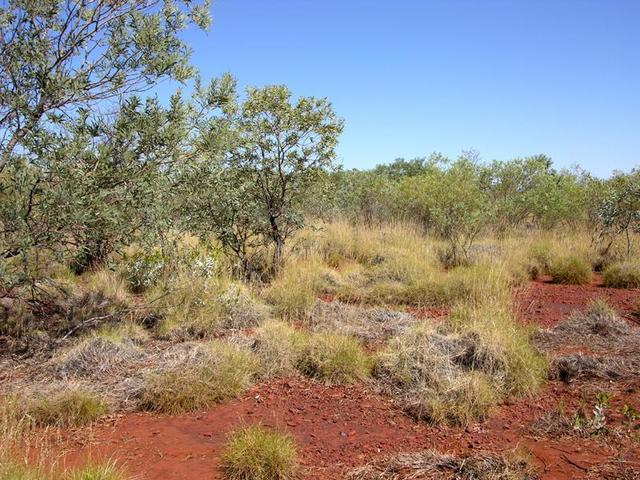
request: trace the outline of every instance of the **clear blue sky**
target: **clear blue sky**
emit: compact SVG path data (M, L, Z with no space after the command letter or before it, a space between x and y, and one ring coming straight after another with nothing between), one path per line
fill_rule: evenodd
M193 61L205 78L231 71L242 86L284 83L297 95L327 96L347 124L337 153L345 167L367 168L400 157L411 158L439 151L452 157L471 147L479 151L483 160L505 159L539 153L549 154L557 166L579 165L602 177L617 169L629 170L640 162L640 0L625 1L425 0L216 0L212 7L214 25L208 34L197 32L187 34L194 50Z

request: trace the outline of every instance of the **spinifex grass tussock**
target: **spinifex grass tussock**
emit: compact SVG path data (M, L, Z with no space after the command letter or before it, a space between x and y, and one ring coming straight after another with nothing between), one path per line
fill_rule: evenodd
M371 358L364 352L362 345L355 339L346 335L317 333L309 336L298 363L298 369L304 374L312 378L319 379L331 384L352 383L369 378L373 364Z
M108 413L109 409L107 403L96 394L88 390L76 388L39 396L27 402L25 414L34 421L36 425L45 426L72 427L80 426L92 423Z
M615 288L640 288L640 262L629 262L615 263L606 267L603 273L603 279L605 286Z
M163 413L173 414L201 409L236 397L248 389L257 377L260 369L259 360L252 352L222 341L215 340L203 347L197 355L186 358L174 365L148 375L141 402L142 408Z
M288 376L296 373L298 364L308 342L308 334L304 332L297 330L289 324L282 321L275 321L271 320L266 322L256 330L256 339L254 347L254 351L260 360L262 367L262 375L267 378L279 376Z
M485 416L491 407L504 397L511 395L527 395L535 392L546 378L546 361L531 345L528 331L515 322L507 305L496 302L478 305L475 301L455 308L446 324L438 327L425 323L418 325L410 332L392 339L378 358L375 373L383 387L399 397L406 410L412 415L437 423L465 424Z
M305 317L314 305L318 295L323 290L323 286L329 270L320 263L316 256L310 256L291 260L278 275L265 292L265 299L273 307L273 311L276 316L287 320L297 320Z
M247 286L239 282L222 278L216 279L196 277L185 274L176 278L169 284L153 290L149 295L159 297L155 307L162 319L157 329L162 337L186 338L207 338L228 329L240 329L256 326L268 316L268 309L256 300Z
M552 278L555 283L566 284L581 285L590 283L592 279L592 267L590 263L582 257L576 255L560 256L553 259L549 267L549 272Z
M298 470L297 451L295 443L292 437L286 434L268 430L258 426L244 428L231 434L223 452L223 468L225 477L231 480L293 480L296 476Z

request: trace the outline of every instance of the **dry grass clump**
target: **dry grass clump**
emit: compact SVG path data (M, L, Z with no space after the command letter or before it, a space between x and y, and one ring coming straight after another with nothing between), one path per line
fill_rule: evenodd
M360 225L354 226L344 222L334 222L324 226L322 232L311 240L315 243L315 249L328 266L338 269L351 263L356 263L368 267L380 266L380 270L387 270L390 277L399 277L410 274L410 269L417 266L417 262L410 261L406 258L400 261L393 260L403 256L412 256L416 259L421 258L423 263L436 264L437 260L435 247L433 243L426 239L415 225L398 223L382 225L375 227Z
M59 480L124 480L128 478L120 468L113 462L107 462L105 463L93 463L85 466L79 469L75 469L64 473Z
M362 279L356 279L352 283L343 282L336 292L336 297L340 300L374 305L397 304L425 307L435 307L452 305L462 301L478 302L491 295L501 292L508 294L512 285L511 278L500 269L501 264L497 263L498 267L479 264L456 268L447 272L424 264L418 269L414 270L412 275L402 280L386 278L370 271L365 274Z
M132 301L128 290L126 282L119 273L106 269L102 269L85 274L81 277L89 291L96 291L103 292L105 296L112 299L116 302L122 304L128 304Z
M414 416L436 423L466 424L476 419L484 417L492 406L507 395L524 395L536 391L546 376L546 362L530 344L527 331L518 326L504 307L490 305L479 307L461 307L453 311L449 325L439 329L427 324L421 324L408 333L392 340L380 356L375 371L376 376L390 392L399 396L406 410Z
M231 480L293 480L296 476L298 470L297 453L295 442L291 436L282 433L269 431L259 426L255 426L242 429L233 433L224 448L223 457L223 468L225 477Z
M158 327L159 335L182 339L187 338L208 338L224 330L249 328L257 325L268 316L268 310L254 299L247 287L243 284L222 279L215 280L188 276L181 276L168 286L152 291L150 295L160 297L156 304L156 309L163 318Z
M409 333L393 339L379 358L375 370L375 375L387 390L399 397L404 409L414 417L437 423L465 424L477 418L482 418L497 400L497 394L486 373L478 369L474 371L471 367L476 366L474 338L440 333L430 326L422 323ZM494 359L485 358L490 362Z
M552 262L554 258L554 248L550 241L541 241L531 245L527 254L527 273L531 279L536 279L543 275L549 274Z
M331 384L351 383L368 378L371 372L373 362L370 357L366 354L358 341L346 335L317 333L310 336L303 350L297 366L298 370L309 377L319 379Z
M491 453L477 453L471 456L461 457L439 453L434 451L427 451L420 453L395 455L384 460L354 469L347 474L346 480L462 480L534 480L539 478L534 468L525 457L520 455L503 456Z
M283 319L292 320L300 319L306 316L315 303L317 297L323 290L323 284L328 277L327 269L313 256L294 259L288 262L265 292L265 299L273 308L274 315Z
M603 300L596 300L583 312L577 312L550 330L540 330L534 339L539 348L547 352L561 351L569 347L586 348L591 354L571 353L556 356L551 362L550 377L567 382L576 379L602 379L615 380L633 377L640 368L640 329L625 322Z
M536 336L536 343L544 350L550 352L571 345L587 346L592 350L597 350L608 354L617 353L623 356L627 356L640 353L640 331L635 327L631 326L617 315L603 300L596 300L583 312L577 312L559 323L554 329L540 331Z
M252 352L222 341L213 341L193 355L182 359L172 366L150 374L146 380L140 407L150 411L172 414L196 410L237 397L250 387L259 373L259 361Z
M562 381L568 383L576 379L599 379L618 380L624 378L634 378L640 370L640 359L634 358L628 360L615 358L594 356L581 353L562 355L553 358L550 364L549 375L550 379L557 379Z
M555 257L549 266L549 273L555 283L564 284L581 285L590 283L593 277L591 264L582 257L574 255Z
M478 305L461 305L454 309L449 318L448 326L456 333L477 338L484 351L489 353L498 361L488 365L492 368L488 372L494 382L499 381L498 388L508 395L528 395L536 392L544 381L547 370L547 363L545 357L540 355L532 343L532 334L531 330L520 325L513 315L510 303L504 303L499 298L493 299L487 298L486 303Z
M640 288L640 264L635 262L625 262L621 263L615 263L605 268L603 274L603 278L605 286L615 288Z
M127 478L120 468L118 468L113 462L101 463L96 463L77 469L68 470L62 473L56 473L42 467L29 464L27 461L20 462L10 458L4 459L0 457L0 480L124 480Z
M347 304L337 301L329 302L317 301L311 312L307 321L312 329L317 331L334 332L356 337L366 342L386 340L394 336L407 331L417 321L415 317L409 313L377 307L367 308Z
M351 383L368 378L372 367L372 360L364 351L361 344L355 339L345 335L325 333L309 333L297 330L284 322L270 321L256 330L256 338L253 349L261 361L263 375L267 377L290 375L297 372L309 377L333 384Z
M125 368L144 356L144 351L138 346L148 340L148 334L139 324L125 323L116 326L110 325L90 334L68 350L56 356L52 360L55 370L64 377L87 376L100 376L112 373L119 369Z
M85 425L93 422L108 413L108 406L104 401L91 391L80 389L71 389L63 391L42 395L28 402L23 413L37 425L44 426L73 427Z
M253 347L254 351L260 360L262 367L262 376L268 378L282 376L288 376L297 372L298 363L308 342L308 334L295 329L290 325L284 322L271 320L266 322L255 331L256 339Z

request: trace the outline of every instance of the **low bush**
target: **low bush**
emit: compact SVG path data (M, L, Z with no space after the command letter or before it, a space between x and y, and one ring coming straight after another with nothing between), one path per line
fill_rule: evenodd
M603 278L605 286L615 288L640 288L640 263L625 262L623 263L616 263L606 267L603 273Z
M591 283L592 277L592 269L590 264L582 257L570 255L556 258L552 261L549 270L550 275L555 283L579 285Z
M342 335L318 333L310 336L298 363L298 369L304 374L312 378L320 379L332 384L352 383L369 377L373 366L371 358L366 354L358 341L350 337Z
M259 373L259 361L253 353L222 341L214 341L193 358L185 360L170 368L152 373L147 377L141 403L143 409L164 413L173 414L201 409L237 397L249 388Z
M93 392L77 389L72 389L65 391L41 396L27 403L25 413L37 425L47 426L72 427L85 425L93 422L108 413L108 405Z
M128 283L129 289L134 293L141 293L149 289L157 284L162 276L166 261L160 252L149 253L143 252L138 252L131 257L127 262L125 268L125 278Z
M233 480L291 480L295 478L298 469L297 452L294 440L288 435L276 432L272 432L258 426L243 429L232 434L229 439L224 449L223 458L223 467L226 478Z

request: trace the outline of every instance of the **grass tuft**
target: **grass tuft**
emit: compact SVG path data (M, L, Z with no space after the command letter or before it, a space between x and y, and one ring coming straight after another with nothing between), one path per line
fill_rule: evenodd
M555 283L564 284L581 285L590 283L592 279L592 266L583 258L578 256L570 255L556 258L552 261L549 268L549 272L552 278Z
M621 263L616 263L606 267L603 273L603 278L605 286L615 288L640 288L640 264L635 262L625 262Z
M254 350L260 360L262 367L262 373L263 377L268 378L279 376L288 376L296 373L297 365L308 342L308 334L301 331L297 330L285 322L272 320L266 322L256 330L256 339Z
M322 380L330 384L336 384L353 383L369 377L373 366L373 361L364 351L360 343L352 337L342 335L318 333L310 336L299 361L298 368L302 373L310 377Z
M181 363L171 368L150 374L147 379L141 403L143 409L162 413L174 414L201 409L237 397L249 388L259 373L259 361L253 353L222 341L213 341L197 358Z
M434 423L467 424L474 420L484 418L492 406L507 395L523 395L535 392L546 378L546 361L530 344L528 332L517 325L506 308L494 305L482 306L460 306L453 311L448 325L437 328L428 324L418 324L413 330L392 340L380 355L375 370L375 375L391 393L399 396L404 407L411 415Z
M91 423L108 413L108 405L93 392L77 389L73 389L36 398L26 405L26 415L33 420L36 425L44 426L75 427Z
M226 478L233 480L289 480L294 479L298 468L297 459L297 452L294 440L288 435L276 432L270 432L259 426L255 426L242 429L234 433L230 437L223 454L223 467Z

